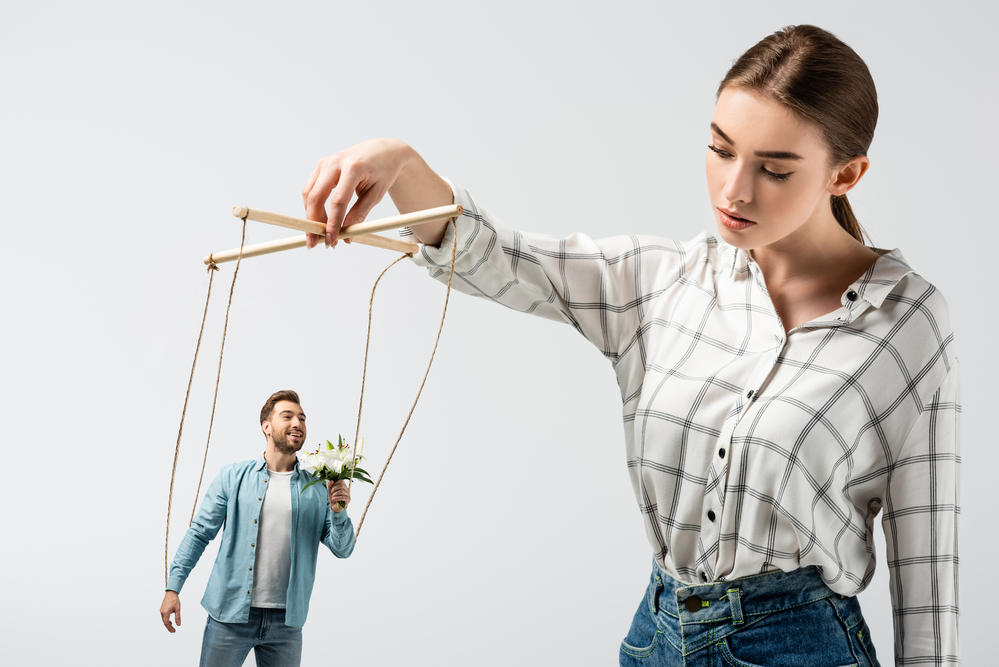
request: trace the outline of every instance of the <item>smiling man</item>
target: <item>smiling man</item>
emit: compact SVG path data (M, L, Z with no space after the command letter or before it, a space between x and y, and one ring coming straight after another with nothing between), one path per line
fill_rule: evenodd
M240 666L253 648L258 667L281 667L301 665L302 628L307 616L320 543L325 544L338 558L348 558L354 547L354 529L345 509L351 498L344 480L330 485L325 495L319 483L301 493L311 476L300 469L296 455L306 439L305 415L296 392L285 390L271 395L260 412L261 428L266 438L266 449L262 457L224 466L208 489L200 509L176 553L170 569L166 593L159 613L168 632L175 632L170 616L181 626L179 591L206 547L225 524L221 545L201 604L208 612L201 657L201 666Z

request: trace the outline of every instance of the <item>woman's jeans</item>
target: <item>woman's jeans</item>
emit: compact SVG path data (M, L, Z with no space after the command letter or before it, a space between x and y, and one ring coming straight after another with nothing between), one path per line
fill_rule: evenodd
M302 643L302 628L285 626L285 610L251 607L249 618L247 623L222 623L209 616L205 628L200 667L241 667L250 650L254 649L257 667L299 667L301 663Z
M647 592L635 615L631 628L620 649L620 666L705 667L839 667L844 666L879 667L873 644L856 598L839 596L827 587L815 567L802 568L788 573L780 572L703 585L689 585L672 578L655 565Z

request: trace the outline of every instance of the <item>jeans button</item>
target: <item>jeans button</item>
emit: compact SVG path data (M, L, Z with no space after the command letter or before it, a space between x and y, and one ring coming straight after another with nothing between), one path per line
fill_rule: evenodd
M688 612L693 613L701 609L702 607L702 600L697 596L693 596L685 600L684 605Z

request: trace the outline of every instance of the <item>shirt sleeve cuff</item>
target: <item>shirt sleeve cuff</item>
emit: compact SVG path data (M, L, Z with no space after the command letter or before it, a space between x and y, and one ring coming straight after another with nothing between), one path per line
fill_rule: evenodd
M458 203L456 200L455 190L455 186L450 180L445 177L441 177L448 185L452 192L452 204ZM403 227L398 230L399 236L407 238L413 235L412 231L410 227Z
M461 258L469 249L467 240L471 229L475 226L475 221L469 217L476 209L468 192L463 188L454 184L444 177L452 191L453 203L461 205L465 213L457 217L453 225L447 225L444 236L438 247L420 244L419 250L413 257L414 264L426 268L450 269L451 261L451 255L456 229L458 236L458 246L455 261Z

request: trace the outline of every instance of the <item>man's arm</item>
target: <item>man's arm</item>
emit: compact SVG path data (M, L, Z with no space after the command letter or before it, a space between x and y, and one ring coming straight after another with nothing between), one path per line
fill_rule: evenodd
M341 480L328 486L329 509L321 537L324 544L339 558L346 558L352 553L355 542L355 535L351 520L347 514L346 509L350 501L350 491L345 480ZM339 502L343 502L345 507L339 508Z
M216 536L224 522L228 507L228 486L223 479L224 470L215 477L208 489L199 511L178 548L170 568L165 594L160 610L161 618L168 632L176 632L169 619L172 613L175 617L177 626L181 626L179 593L192 569L196 565L208 543Z

